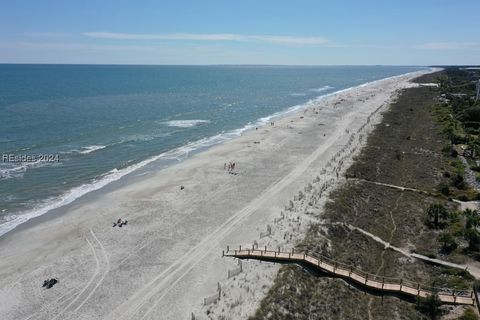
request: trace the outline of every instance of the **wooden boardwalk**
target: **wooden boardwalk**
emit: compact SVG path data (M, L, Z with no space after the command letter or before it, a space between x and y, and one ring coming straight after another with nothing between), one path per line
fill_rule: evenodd
M465 290L461 291L442 288L433 288L409 281L405 279L385 277L370 274L363 271L347 265L339 263L326 257L316 254L310 254L307 252L295 252L293 248L292 251L286 252L278 250L277 251L253 249L246 249L230 250L227 246L227 251L222 252L223 256L227 256L245 259L252 259L274 261L300 263L313 267L333 276L348 279L368 289L379 291L400 294L414 298L419 296L426 297L436 292L440 300L446 304L468 305L475 306L475 301L474 292L471 290Z

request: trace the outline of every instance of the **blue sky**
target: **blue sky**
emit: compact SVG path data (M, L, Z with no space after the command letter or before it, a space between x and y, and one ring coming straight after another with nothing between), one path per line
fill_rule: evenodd
M480 64L480 31L479 24L480 0L410 0L354 1L252 0L222 1L218 0L176 1L72 0L16 0L3 2L0 6L0 63L100 63L123 64L288 64L299 65L364 64L416 65L449 64Z

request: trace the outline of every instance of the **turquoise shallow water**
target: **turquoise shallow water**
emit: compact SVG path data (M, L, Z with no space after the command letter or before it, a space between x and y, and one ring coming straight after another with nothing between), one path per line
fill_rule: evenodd
M258 66L98 66L76 65L0 65L0 235L32 217L70 202L88 192L100 188L130 172L154 161L182 160L194 151L239 135L245 130L266 121L272 116L297 108L320 96L375 80L422 69L417 67L363 66L302 67ZM15 157L31 157L30 161L13 161Z

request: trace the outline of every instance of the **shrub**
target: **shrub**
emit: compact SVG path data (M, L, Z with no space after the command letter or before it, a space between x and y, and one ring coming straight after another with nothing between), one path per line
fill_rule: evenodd
M477 230L476 230L472 228L468 228L470 229L466 229L464 233L464 237L468 242L469 246L468 247L469 250L474 251L479 251L480 243L480 235Z
M458 247L457 242L456 244L455 239L451 234L447 232L442 232L444 233L439 234L436 240L442 244L442 251L446 253L450 253Z
M463 177L461 174L457 173L451 179L452 186L453 186L459 189L460 190L466 189L466 185Z
M476 316L474 309L468 308L464 311L463 315L458 318L460 320L478 320L477 314Z
M448 196L452 193L451 192L448 184L444 182L441 182L438 187L438 191L442 193L443 195Z
M471 107L464 111L464 121L479 122L480 120L480 107L478 107L474 106L476 107Z
M454 148L452 148L450 154L452 157L457 157L458 155L457 149L456 151Z
M442 304L437 294L432 294L427 297L423 298L424 297L417 297L416 308L419 311L424 314L428 316L432 319L436 319L440 316L442 312L440 308Z
M463 223L459 221L452 223L452 224L450 228L451 232L452 235L457 237L462 236L463 236L464 228Z

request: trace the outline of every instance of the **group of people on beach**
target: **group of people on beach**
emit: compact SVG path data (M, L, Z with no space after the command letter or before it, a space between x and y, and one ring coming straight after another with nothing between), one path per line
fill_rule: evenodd
M118 221L113 223L113 227L117 226L121 228L123 225L127 225L128 221L129 220L123 220L120 218L117 220Z
M44 280L42 287L43 287L47 289L49 289L53 287L58 281L56 278L52 278L50 279Z
M224 163L224 170L228 170L229 174L230 173L234 172L235 166L236 165L234 161L230 161L227 167L227 163Z

